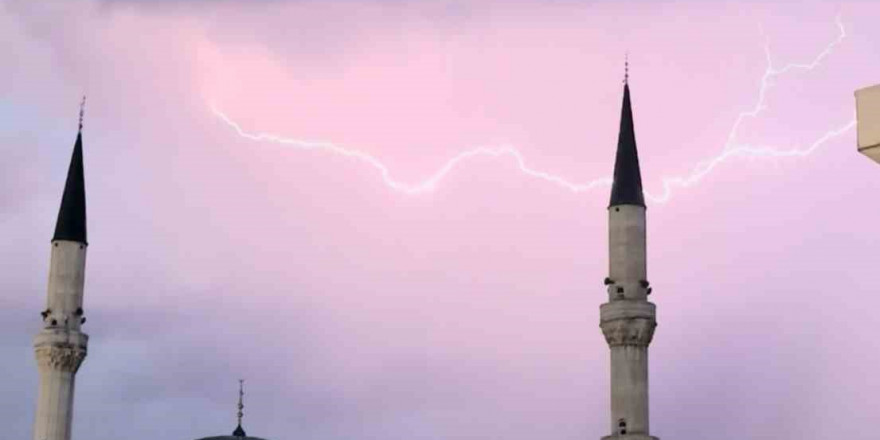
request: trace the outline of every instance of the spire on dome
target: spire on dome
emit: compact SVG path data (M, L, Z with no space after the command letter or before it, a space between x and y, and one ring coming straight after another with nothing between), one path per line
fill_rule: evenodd
M611 195L610 206L623 205L635 205L645 207L635 136L628 79L628 58L625 64L624 91L618 142Z
M87 244L86 231L86 208L82 145L82 126L85 98L84 96L80 107L79 128L69 168L61 204L52 241L61 240L67 240Z
M239 383L240 387L239 392L239 400L237 406L238 410L237 414L238 424L232 435L235 437L246 437L246 434L242 427L243 409L244 408L243 401L243 384L244 380L240 378Z

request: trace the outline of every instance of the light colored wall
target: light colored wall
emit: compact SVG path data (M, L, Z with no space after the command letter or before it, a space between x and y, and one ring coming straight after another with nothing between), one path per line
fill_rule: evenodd
M865 88L856 91L857 126L858 148L861 152L876 161L880 163L880 85Z

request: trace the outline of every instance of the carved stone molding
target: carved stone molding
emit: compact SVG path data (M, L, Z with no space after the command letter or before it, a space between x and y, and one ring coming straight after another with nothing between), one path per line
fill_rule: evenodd
M647 347L652 340L656 324L655 319L641 318L627 318L604 321L600 325L603 333L607 342L610 347L631 345L636 346Z
M69 344L63 345L39 346L34 349L39 366L72 373L76 373L86 356L87 352L85 347L79 347Z

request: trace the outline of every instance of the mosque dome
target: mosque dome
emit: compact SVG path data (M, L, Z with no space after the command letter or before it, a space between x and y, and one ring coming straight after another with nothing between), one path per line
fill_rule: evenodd
M201 438L196 440L267 440L262 438L257 437L247 436L244 430L241 426L241 424L239 424L231 435L226 435L206 437Z
M256 437L244 436L235 436L227 435L225 436L218 436L206 437L196 440L267 440L265 439Z
M256 437L244 436L239 436L225 435L223 436L218 436L206 437L196 440L267 440L265 439Z

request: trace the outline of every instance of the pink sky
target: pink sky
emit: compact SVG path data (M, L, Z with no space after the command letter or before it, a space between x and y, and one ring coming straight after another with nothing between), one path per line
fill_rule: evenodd
M744 120L733 145L800 150L854 118L853 90L880 82L880 8L868 2L814 3L542 1L427 2L407 1L31 1L0 0L0 188L0 352L6 364L0 403L0 424L10 439L30 437L37 380L31 345L45 295L49 244L75 134L78 101L88 94L84 138L90 245L85 299L91 352L78 376L74 438L192 438L230 433L235 426L236 379L247 378L245 429L252 435L272 439L596 439L607 434L608 353L598 325L598 305L605 300L607 186L580 193L522 174L512 158L475 157L452 170L434 192L410 196L390 189L371 165L330 153L244 139L211 112L214 105L249 131L333 143L368 153L404 183L425 180L454 155L478 146L513 145L533 168L579 184L611 175L620 109L624 53L629 52L635 124L645 188L660 194L664 178L688 175L696 164L720 155L737 115L756 106L768 43L775 67L810 62L839 36L838 13L847 35L816 67L774 77L759 117ZM676 190L667 204L648 204L649 273L660 322L651 349L651 433L665 439L741 438L872 439L880 386L873 309L880 306L875 275L880 168L857 153L853 129L800 158L730 158L695 186Z

